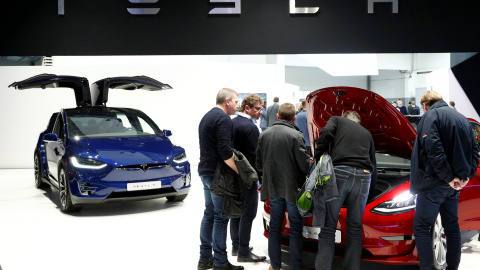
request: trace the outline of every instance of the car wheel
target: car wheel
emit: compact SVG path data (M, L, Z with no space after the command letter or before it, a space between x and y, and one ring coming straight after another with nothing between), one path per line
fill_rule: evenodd
M48 186L49 185L42 181L43 173L42 159L39 151L37 149L34 154L34 170L35 182L35 186L40 189L48 187Z
M440 214L438 214L434 225L432 229L432 236L433 256L434 256L433 260L435 269L441 270L445 269L447 265L446 260L446 255L447 247L446 238L442 224Z
M69 183L67 174L63 168L60 168L59 177L59 195L61 211L64 212L75 212L81 210L81 208L82 207L73 205L71 199Z
M177 202L182 201L186 198L188 194L182 194L184 195L168 196L166 197L168 201L173 202Z

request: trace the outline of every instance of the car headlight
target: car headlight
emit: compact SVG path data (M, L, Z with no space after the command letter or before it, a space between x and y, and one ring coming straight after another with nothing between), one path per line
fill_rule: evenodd
M414 209L416 205L416 195L412 195L409 191L407 191L400 194L391 200L382 203L372 209L371 212L382 215L391 215L405 213L410 211Z
M183 152L177 155L173 158L173 162L178 163L182 163L188 161L188 159L185 152Z
M96 160L87 158L77 157L71 157L71 161L73 166L80 168L95 169L99 169L103 168L107 166L107 164L101 161Z

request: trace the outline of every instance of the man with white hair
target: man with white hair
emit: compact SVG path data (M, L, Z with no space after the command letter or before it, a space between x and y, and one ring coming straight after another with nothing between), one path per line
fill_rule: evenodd
M347 223L345 256L342 269L359 270L362 248L362 219L369 192L370 185L374 186L376 181L376 164L374 143L370 132L360 125L360 117L356 111L345 111L341 117L337 116L331 117L320 133L316 141L315 158L317 162L321 155L329 149L337 182L339 195L337 199L326 202L326 210L325 225L319 234L318 251L315 264L317 270L331 269L335 246L335 234L340 210L345 200L347 207Z

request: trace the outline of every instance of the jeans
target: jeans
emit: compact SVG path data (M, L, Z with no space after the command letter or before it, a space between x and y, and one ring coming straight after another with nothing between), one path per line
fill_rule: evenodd
M339 194L338 199L330 201L326 203L326 211L325 226L321 230L319 235L318 252L316 257L315 266L317 270L331 269L335 247L335 236L340 210L344 202L346 202L347 210L347 218L345 248L345 256L343 262L343 269L355 270L360 270L360 264L363 234L362 229L362 219L369 191L371 180L371 176L370 172L363 169L346 166L335 166L334 168Z
M456 270L459 266L461 255L461 238L458 220L458 205L460 192L455 190L449 186L444 186L417 195L416 207L414 219L414 232L420 263L420 270L433 270L433 253L431 227L432 229L439 212L447 241L447 249L446 260L448 270Z
M254 182L250 188L245 188L245 202L242 215L240 218L236 218L230 219L230 234L232 241L232 250L238 250L238 256L242 257L248 256L250 253L249 244L251 236L252 223L255 218L257 214L258 204L258 195L257 186Z
M229 219L230 218L222 216L222 212L224 203L223 199L210 192L210 186L213 180L214 175L199 175L202 181L204 186L205 208L200 230L200 239L201 243L200 248L200 262L206 262L212 260L212 247L214 254L213 258L215 266L222 266L227 265L228 261L226 249L226 245L227 227Z
M284 198L274 197L276 198L270 197L270 226L268 240L268 251L272 267L275 269L280 269L282 264L281 253L281 231L284 219L285 211L287 208L288 212L288 218L290 225L290 238L289 243L290 247L291 265L291 270L298 270L302 269L303 224L304 220L300 214L296 205L288 202Z

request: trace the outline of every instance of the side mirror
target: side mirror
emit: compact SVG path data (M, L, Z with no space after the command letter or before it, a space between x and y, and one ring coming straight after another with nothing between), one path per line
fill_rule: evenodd
M57 134L53 133L47 133L49 134L45 134L43 138L43 140L48 141L58 141L58 137Z
M172 136L172 134L171 130L163 130L163 131L165 135L165 136L170 137L168 136Z

